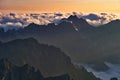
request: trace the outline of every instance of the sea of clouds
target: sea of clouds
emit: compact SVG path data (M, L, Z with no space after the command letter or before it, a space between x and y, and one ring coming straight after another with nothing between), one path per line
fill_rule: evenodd
M104 71L96 71L95 69L91 68L91 66L87 64L75 63L76 66L80 67L81 65L85 67L85 70L86 68L88 72L92 72L94 75L102 80L109 80L114 77L115 77L119 80L120 80L120 64L114 64L107 62L105 62L106 66L110 67L109 68L108 70Z
M55 23L55 24L59 23L59 21L63 18L67 18L71 15L77 15L78 18L83 18L90 24L94 26L97 26L105 24L113 20L120 19L120 14L106 13L83 13L79 12L63 13L27 13L23 14L22 12L22 14L18 13L1 13L0 11L0 27L2 27L6 29L18 29L20 27L24 27L30 24L30 23L34 23L33 22L40 25L46 25L50 23Z
M93 74L97 77L101 78L103 80L109 80L114 77L115 77L119 80L120 80L120 64L114 64L106 62L105 63L109 68L109 70L105 71L96 71L93 69L87 66L86 68L89 72L93 72Z

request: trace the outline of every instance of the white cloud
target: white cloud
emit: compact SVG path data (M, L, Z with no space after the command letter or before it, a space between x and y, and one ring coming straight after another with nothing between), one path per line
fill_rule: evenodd
M22 24L19 22L16 23L8 22L4 24L1 24L0 22L0 27L2 27L3 28L5 32L9 30L13 30L13 29L17 30L18 28L22 28Z
M80 19L81 17L87 20L89 24L90 23L92 25L96 26L108 23L109 22L116 19L120 19L120 15L119 14L105 13L85 13L77 12L73 12L71 13L48 13L32 14L33 13L25 14L10 13L8 14L0 13L0 27L10 26L11 28L11 26L22 27L26 26L31 23L33 22L37 24L44 25L50 23L59 23L59 22L62 18L66 18L70 16L71 15L77 15Z
M83 16L81 16L89 22L87 23L91 23L89 24L96 26L105 24L117 19L120 19L120 14L104 13L89 13L91 14L87 14Z

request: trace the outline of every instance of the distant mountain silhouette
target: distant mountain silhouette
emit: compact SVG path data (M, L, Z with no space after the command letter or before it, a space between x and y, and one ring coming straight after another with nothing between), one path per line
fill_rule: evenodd
M80 26L80 24L82 28L83 27L85 26L85 28L87 24L87 26L90 26L85 19L81 18L79 19L75 14L74 16L73 15L69 16L66 20L71 21L75 24L77 25L75 26ZM84 25L84 26L83 26L83 25Z
M102 65L104 69L109 69L104 65L105 60L106 61L113 63L120 63L120 54L119 56L120 48L120 37L119 39L120 33L120 27L119 29L120 24L120 20L116 20L112 21L109 23L98 27L94 27L87 23L87 21L81 18L79 18L76 16L71 16L66 19L62 19L61 21L62 22L57 25L51 23L47 25L39 25L32 23L24 28L16 31L17 30L10 30L6 32L1 28L0 31L0 40L4 42L7 41L17 39L22 39L30 37L34 37L36 39L41 43L44 43L60 47L67 55L69 55L72 60L77 62L84 63L88 63L98 65L96 66ZM99 62L101 63L97 64L95 64ZM101 64L102 62L103 64ZM103 70L102 68L101 70Z
M82 31L87 30L93 28L91 27L94 27L89 24L88 23L85 19L81 18L80 19L75 15L73 16L72 14L70 17L69 16L67 20L69 21L73 21L71 22L77 27L79 31Z
M70 79L79 80L99 80L91 73L87 72L87 70L83 67L81 65L81 68L76 68L72 63L70 58L63 52L60 49L53 46L51 46L43 44L39 44L36 39L31 38L27 38L29 39L19 39L11 41L6 43L2 43L0 46L0 59L8 59L7 63L5 61L5 67L1 68L0 67L1 71L5 69L3 68L6 68L6 64L7 65L7 69L12 69L12 72L10 75L13 73L13 77L16 74L18 76L17 78L20 76L24 78L20 80L28 79L29 77L33 80L33 79L38 80L43 77L38 76L36 75L41 75L42 73L44 77L50 77L45 80L61 80L59 79L68 80L64 77L66 76L56 77L53 76L58 76L62 75L67 74L70 76ZM32 68L28 66L32 66L36 69L40 70L41 74L36 74L40 72L37 72L32 69L34 68ZM15 67L12 65L10 66L9 67L10 61L13 64L18 67ZM2 73L0 72L1 75L0 76L5 73ZM31 73L31 70L33 70L33 73ZM21 69L18 68L20 66L23 66L19 68ZM1 61L4 62L4 61L5 60ZM21 72L22 70L24 72ZM15 71L13 70L16 69ZM21 73L19 74L20 71ZM53 77L51 77L52 75ZM27 64L29 65L26 65ZM30 73L27 73L28 72ZM36 79L37 78L39 79Z

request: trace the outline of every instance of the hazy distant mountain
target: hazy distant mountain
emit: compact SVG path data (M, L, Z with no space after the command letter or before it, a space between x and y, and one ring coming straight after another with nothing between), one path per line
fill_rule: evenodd
M22 29L17 30L10 30L6 32L5 33L3 29L0 29L0 40L5 41L22 38L33 37L35 38L42 43L44 43L54 45L59 47L68 55L69 55L72 60L76 62L86 63L90 63L90 64L94 63L95 65L99 66L103 66L103 68L101 67L101 70L108 69L108 67L104 65L105 60L106 61L114 63L120 63L120 54L119 56L120 49L119 51L120 45L120 40L119 36L120 32L119 33L120 20L111 21L110 23L98 27L94 27L88 24L84 19L76 17L77 16L71 16L69 17L60 21L62 22L57 25L56 25L53 23L46 25L39 25L32 23L26 27ZM98 68L97 66L96 70Z
M71 79L78 80L99 80L91 73L87 72L87 71L84 67L76 68L72 63L70 58L63 52L60 49L53 46L51 46L43 44L39 44L36 40L32 38L27 38L29 39L19 39L15 40L5 43L1 43L0 46L0 59L8 59L12 64L9 63L9 62L5 63L5 67L0 68L1 70L1 71L7 68L7 71L8 73L10 68L10 74L6 75L7 73L5 72L5 74L8 78L10 75L10 78L13 72L13 79L15 73L18 77L21 76L21 78L25 76L25 78L27 78L31 77L33 79L37 77L39 78L36 80L40 80L38 79L43 77L41 77L36 75L41 75L36 73L40 73L33 70L33 73L30 72L32 68L24 64L27 64L34 67L35 69L39 69L43 76L48 77L52 77L47 80L58 80L56 79L50 79L53 77L50 76L58 76L62 75L67 74L69 75ZM0 72L1 76L0 74L1 77L4 73ZM22 71L21 69L24 69L22 74L21 70ZM20 67L20 69L19 68L19 66L22 66L24 67ZM14 67L14 66L18 66L18 67ZM28 71L25 71L27 70L28 68ZM29 72L28 75L27 72ZM21 72L20 74L18 73ZM20 79L23 80L25 79ZM6 62L6 60L4 61ZM13 64L15 65L12 65Z

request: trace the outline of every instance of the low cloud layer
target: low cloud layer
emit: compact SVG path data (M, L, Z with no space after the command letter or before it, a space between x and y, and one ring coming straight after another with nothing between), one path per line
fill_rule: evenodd
M102 79L103 80L109 80L114 77L118 78L118 80L120 79L120 75L119 77L120 73L120 65L118 64L113 64L106 62L105 63L110 69L104 72L105 71L96 71L88 66L86 66L86 68L89 72L93 72L94 75Z
M86 19L89 24L96 26L100 25L105 24L113 20L120 19L120 15L119 14L105 13L82 13L74 12L72 13L48 13L32 14L33 13L25 14L10 13L8 14L0 13L0 27L2 27L6 29L7 31L7 29L11 29L15 28L24 27L33 22L40 25L45 25L51 23L58 23L62 18L66 18L70 16L71 15L76 15L80 18L82 18Z
M120 80L120 75L119 77L120 73L120 64L114 64L107 62L105 62L106 66L110 67L109 68L107 71L97 71L92 68L91 67L90 65L86 64L75 63L76 66L80 67L81 65L85 67L86 68L88 72L92 72L95 76L103 80L109 80L114 77L118 78L118 80Z

